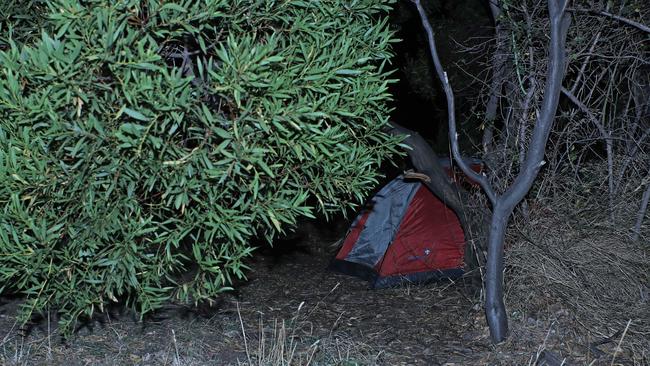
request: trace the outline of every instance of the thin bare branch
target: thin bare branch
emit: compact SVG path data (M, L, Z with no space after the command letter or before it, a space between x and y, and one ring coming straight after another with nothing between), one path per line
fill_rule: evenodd
M636 223L635 223L633 239L636 241L639 239L641 230L642 223L646 213L650 199L650 170L648 174L644 181L647 186L643 194L641 202L641 206L638 212L637 219Z
M496 194L485 175L477 173L470 168L461 155L458 142L458 135L456 125L454 95L446 73L443 68L438 55L433 30L424 9L421 4L420 0L413 0L418 12L423 26L426 32L429 44L429 47L436 71L445 91L447 101L449 125L449 132L454 160L465 174L471 179L479 183L485 192L492 205L496 203Z
M599 15L611 18L619 21L625 24L629 25L649 34L650 32L650 27L643 24L622 16L610 13L606 11L600 11L589 9L579 9L571 8L573 9L566 9L571 12L578 12L594 14L595 15Z
M582 102L570 91L563 87L562 86L561 92L565 95L579 108L598 129L602 136L606 138L609 134L598 118L594 115L588 107Z

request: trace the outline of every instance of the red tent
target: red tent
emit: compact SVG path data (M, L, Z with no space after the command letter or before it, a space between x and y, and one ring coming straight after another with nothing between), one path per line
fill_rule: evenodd
M463 273L465 240L462 228L456 214L419 181L406 179L400 175L381 189L370 201L366 208L359 213L348 232L341 248L329 267L334 270L364 278L371 282L372 287L378 288L391 286L407 282L418 283L445 278L459 278ZM473 169L480 170L480 162L473 162Z

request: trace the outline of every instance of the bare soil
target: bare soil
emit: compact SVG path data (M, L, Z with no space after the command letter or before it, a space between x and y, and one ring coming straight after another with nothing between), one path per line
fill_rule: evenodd
M305 225L300 235L293 242L279 243L284 252L261 250L252 260L249 281L218 300L216 305L205 309L172 304L140 323L125 309L114 309L80 328L73 339L62 342L56 330L55 319L43 319L25 332L16 328L15 317L19 302L15 299L0 299L0 364L39 365L294 365L559 365L629 365L647 363L647 355L634 361L617 348L620 336L604 340L588 334L561 303L549 305L544 313L528 314L524 311L510 311L511 335L505 343L496 346L491 343L478 296L463 281L371 291L364 280L328 272L326 268L335 248L332 244L345 233L343 227L334 228L312 222Z

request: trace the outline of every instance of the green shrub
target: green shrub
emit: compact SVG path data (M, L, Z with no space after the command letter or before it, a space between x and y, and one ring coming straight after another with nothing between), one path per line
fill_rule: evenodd
M379 163L396 153L399 141L383 132L389 114L386 67L392 39L385 16L391 1L365 0L350 1L194 0L157 1L153 0L48 0L35 3L45 12L37 29L25 29L8 38L0 60L0 292L26 295L20 319L27 323L34 313L54 308L62 314L60 325L67 333L78 318L121 298L143 315L172 299L195 302L211 299L244 275L243 259L251 253L253 238L270 238L295 224L297 218L319 212L327 215L358 203L376 183ZM17 4L7 11L23 12Z
M41 30L45 25L45 18L44 16L46 8L43 0L2 0L0 3L0 51L7 49L10 44L10 40L21 43L26 42L31 42L38 38Z

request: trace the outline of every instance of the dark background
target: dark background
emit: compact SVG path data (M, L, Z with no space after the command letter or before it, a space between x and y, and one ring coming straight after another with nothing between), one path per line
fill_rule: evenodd
M479 96L482 86L480 81L489 76L485 70L485 53L471 52L471 48L491 46L490 38L493 34L493 25L486 0L433 0L422 2L427 12L434 31L438 52L455 94L456 111L461 147L465 152L478 151L473 147L480 139L480 119L485 107ZM449 155L447 131L447 108L445 96L435 72L431 58L424 29L414 4L409 1L398 1L390 18L394 30L400 41L392 45L395 53L393 64L396 70L392 77L399 80L390 88L394 98L392 118L395 122L420 133L440 155Z

